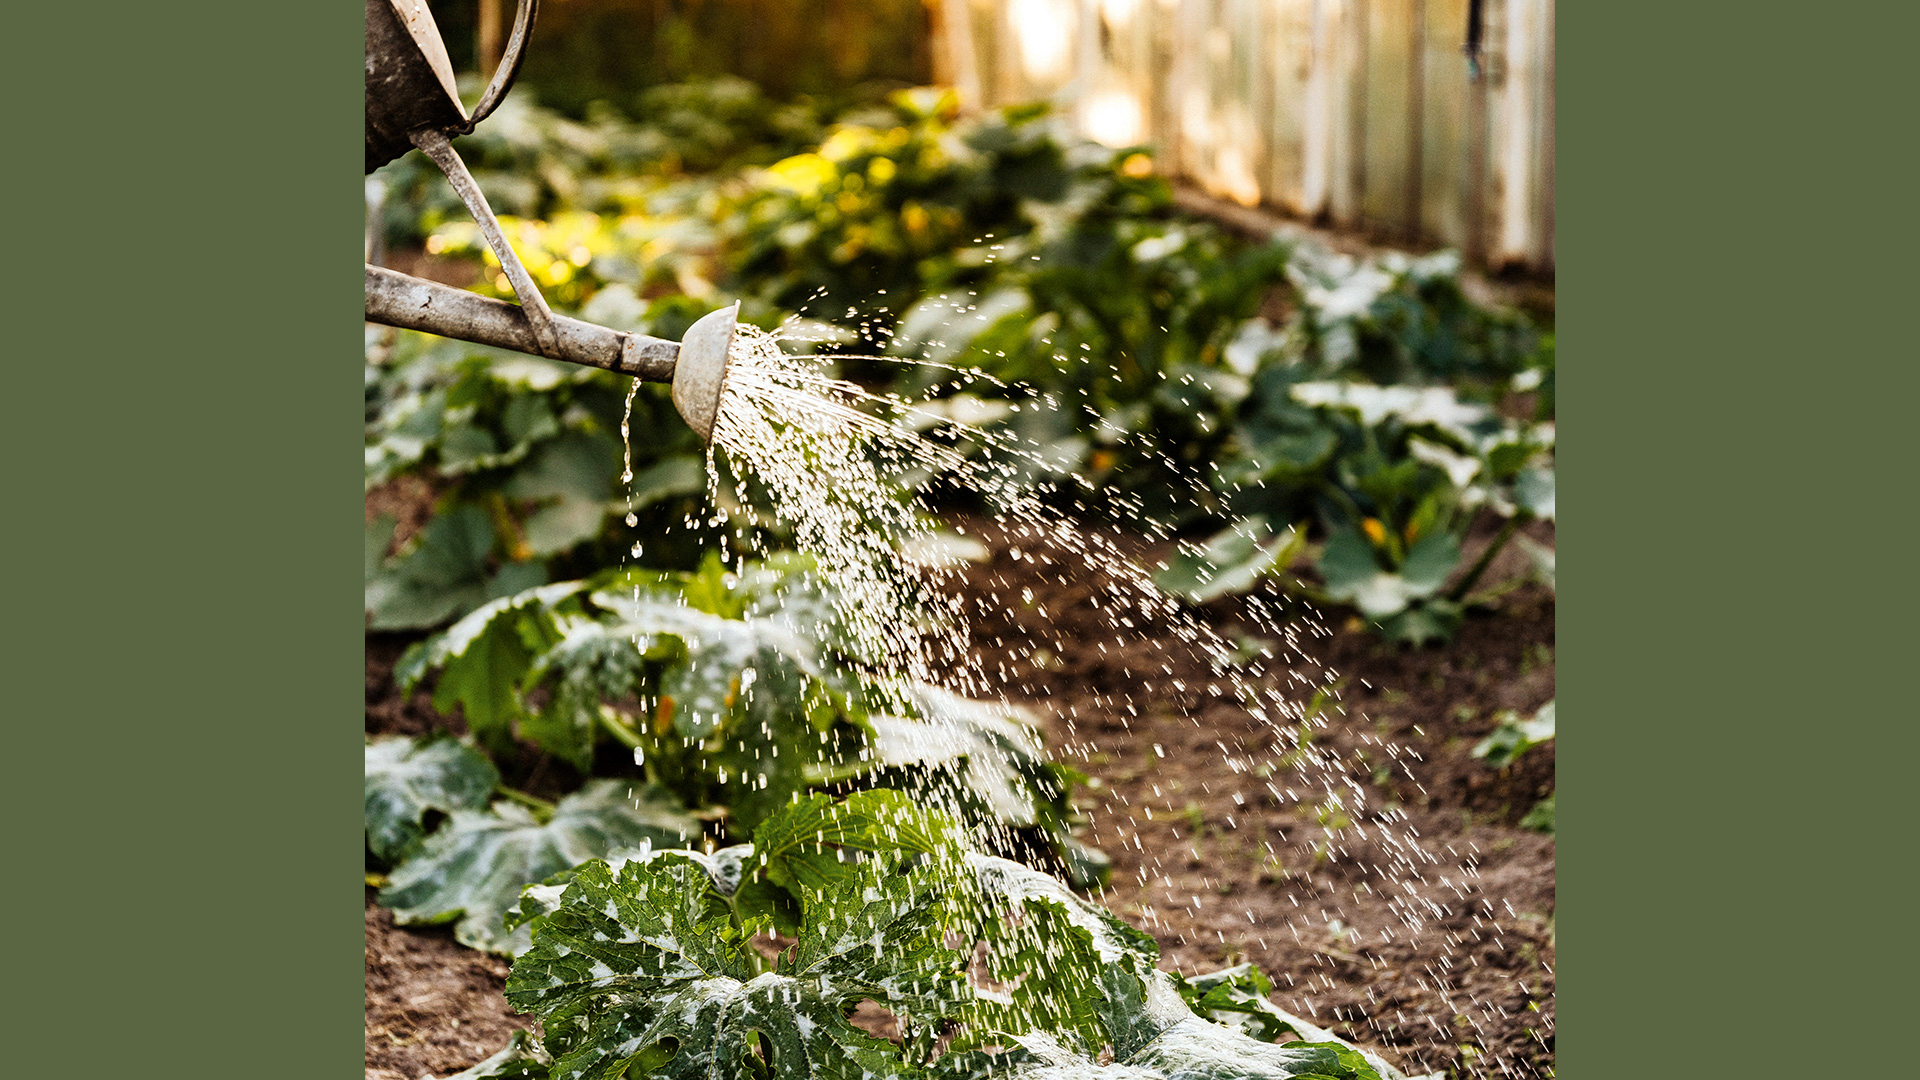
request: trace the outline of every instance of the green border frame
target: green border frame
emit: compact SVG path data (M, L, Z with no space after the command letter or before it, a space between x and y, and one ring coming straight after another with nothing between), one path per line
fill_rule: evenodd
M1912 1050L1891 1045L1908 972L1882 939L1907 933L1891 861L1902 844L1872 831L1900 819L1900 784L1915 706L1895 689L1912 636L1895 577L1911 559L1910 503L1913 448L1912 228L1889 230L1897 214L1912 220L1911 132L1913 9L1874 5L1682 5L1644 3L1558 5L1558 476L1569 496L1559 523L1558 697L1569 720L1558 741L1557 1065L1567 1077L1716 1076L1899 1070Z
M9 572L9 949L12 1075L350 1076L362 1068L361 730L350 723L363 680L359 562L363 414L359 305L363 191L360 164L362 10L345 3L270 5L223 0L191 4L15 4L8 12L9 187L6 382L8 508Z

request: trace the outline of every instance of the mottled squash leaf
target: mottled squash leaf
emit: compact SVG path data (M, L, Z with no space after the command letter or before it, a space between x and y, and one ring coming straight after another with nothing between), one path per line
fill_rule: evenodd
M368 847L378 859L391 863L408 853L425 837L424 818L429 810L447 813L484 809L500 781L498 771L483 754L448 737L422 741L405 738L388 738L368 743L365 752L365 818Z
M896 857L872 860L840 890L809 902L798 943L772 970L755 975L753 955L705 867L693 860L668 854L614 868L598 861L579 868L555 911L533 921L533 948L517 960L507 986L508 1003L541 1019L555 1080L625 1075L712 1080L761 1080L769 1076L842 1080L900 1075L898 1048L849 1025L845 1016L862 999L896 1006L896 1014L938 1013L960 992L962 955L942 945L933 912L941 892L934 868L905 869Z
M528 942L524 929L509 935L502 925L503 914L520 898L522 888L582 862L642 847L678 847L698 839L701 828L670 795L657 788L611 779L592 781L577 792L560 800L550 820L543 822L523 806L501 802L485 810L458 810L412 856L395 868L379 898L401 925L454 922L456 939L472 947L509 955L523 950Z

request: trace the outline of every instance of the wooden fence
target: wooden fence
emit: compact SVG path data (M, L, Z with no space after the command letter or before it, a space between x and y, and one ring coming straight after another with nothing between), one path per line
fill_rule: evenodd
M933 28L935 72L972 104L993 106L1041 98L1055 99L1083 134L1114 146L1154 144L1165 168L1219 197L1409 245L1456 247L1481 266L1551 272L1553 264L1553 0L1478 0L1480 52L1472 65L1465 50L1474 0L940 0Z

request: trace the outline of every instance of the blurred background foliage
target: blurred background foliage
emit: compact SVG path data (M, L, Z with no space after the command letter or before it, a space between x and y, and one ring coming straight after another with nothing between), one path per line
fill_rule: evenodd
M933 399L930 410L1020 439L1034 453L1026 482L1070 510L1141 524L1149 516L1188 537L1161 584L1197 603L1268 580L1353 609L1385 634L1415 643L1449 636L1466 610L1498 601L1499 589L1479 588L1491 555L1528 522L1553 517L1553 337L1522 314L1473 303L1453 253L1341 255L1305 241L1251 240L1178 212L1147 148L1109 148L1073 136L1042 103L963 116L952 92L928 86L886 91L886 64L911 60L914 49L879 46L920 4L563 1L543 5L533 58L566 56L596 17L621 22L645 45L608 62L624 82L539 79L531 58L509 101L459 147L542 290L556 308L617 328L678 338L695 317L738 299L744 320L769 328L785 323L836 357L835 372L877 389ZM635 553L645 566L690 571L714 544L729 543L717 512L778 532L765 508L710 504L702 448L673 414L663 387L642 385L631 401L633 484L618 482L627 381L606 374L409 333L369 332L367 483L375 506L369 531L368 602L374 628L425 630L528 586L586 576ZM497 265L439 173L410 153L370 177L370 230L401 268L435 267L479 292L511 296ZM863 36L830 20L868 18L878 34L837 60L765 41L810 41L801 22L839 45ZM978 509L968 496L921 474L899 479L937 508ZM746 57L792 54L792 69L765 86ZM683 29L740 25L673 54ZM424 521L387 496L403 489L431 503ZM449 15L442 32L455 47L471 36ZM1468 535L1476 527L1494 536L1470 559ZM744 26L800 35L762 40L756 47ZM950 367L978 369L991 379L954 380ZM727 73L665 82L663 73Z
M520 77L540 89L542 102L578 119L594 101L633 111L649 87L730 75L746 78L781 100L806 95L840 101L855 97L875 98L887 91L931 82L927 5L920 0L544 0ZM478 71L479 5L473 0L429 0L456 71ZM498 0L510 25L514 0Z

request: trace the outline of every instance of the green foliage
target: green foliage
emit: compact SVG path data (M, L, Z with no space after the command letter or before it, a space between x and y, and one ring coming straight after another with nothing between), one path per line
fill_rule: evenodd
M365 814L368 849L378 858L391 864L411 852L426 835L425 821L429 812L450 813L485 809L500 781L498 771L482 753L446 737L420 742L405 738L388 738L370 742L365 749Z
M1234 490L1228 502L1246 517L1196 550L1189 547L1156 578L1162 587L1196 601L1247 588L1262 576L1283 574L1294 553L1267 537L1270 519L1317 519L1327 538L1313 561L1321 579L1316 598L1353 607L1391 638L1415 643L1450 638L1465 608L1481 599L1472 589L1513 528L1505 528L1475 564L1465 567L1462 556L1465 533L1483 510L1507 519L1510 525L1553 515L1552 428L1502 419L1490 406L1464 400L1449 386L1385 386L1300 378L1299 368L1274 367L1257 374L1216 475Z
M682 846L700 837L700 827L666 792L617 780L595 780L550 808L534 808L503 801L481 810L457 809L413 854L395 868L378 898L401 925L455 922L455 939L473 948L510 954L525 949L525 933L507 933L501 918L516 901L523 888L584 861L651 846Z
M706 869L693 860L663 857L613 867L592 862L576 871L557 909L533 921L534 947L517 961L506 991L510 1005L540 1018L557 1077L604 1078L627 1070L659 1077L846 1077L889 1074L895 1048L847 1023L846 1014L859 1000L873 998L940 1016L960 983L958 966L941 943L933 909L940 898L938 873L930 866L907 868L888 858L863 862L843 889L809 897L796 948L764 972L746 938L754 924L740 925Z
M660 853L637 859L589 862L566 877L530 890L519 914L532 929L533 947L516 960L506 991L510 1004L539 1018L556 1079L629 1075L726 1077L941 1077L1080 1075L1216 1077L1316 1077L1380 1080L1381 1072L1337 1040L1276 1046L1194 1015L1171 976L1157 970L1155 943L1047 876L1006 860L966 853L952 841L959 825L892 793L871 792L860 806L807 799L779 812L752 849L707 855ZM757 908L762 887L793 893L801 913L793 944L769 958L750 944L774 922ZM872 1037L846 1022L854 1006L870 999L888 1008L900 1025L899 1043ZM968 977L976 943L985 948L993 990ZM905 823L898 845L882 836L890 819Z
M454 143L496 213L515 218L543 218L568 210L617 215L645 205L647 198L673 179L778 160L818 140L823 129L819 107L805 101L777 102L769 99L754 85L735 77L653 87L635 99L637 121L606 105L590 107L580 119L538 105L530 83L522 81L478 130ZM422 244L443 224L467 221L464 208L436 168L418 152L410 152L371 175L381 191L384 240L395 248Z
M848 775L872 771L870 781L913 790L977 830L1013 830L1030 839L1021 846L1036 854L1051 854L1077 887L1094 888L1104 884L1110 871L1110 859L1072 838L1072 789L1087 780L1082 774L1046 759L1036 722L1024 709L966 699L931 686L910 687L908 703L917 716L872 714L864 722L869 735L866 752Z
M1482 760L1491 767L1499 768L1511 764L1532 748L1555 739L1555 702L1549 701L1533 714L1531 718L1523 721L1515 711L1506 710L1497 715L1498 726L1472 749L1472 756Z
M560 582L485 604L447 630L412 646L396 667L396 680L407 692L435 674L434 705L444 712L459 706L476 741L502 755L520 738L591 775L598 746L611 738L633 753L647 780L661 785L688 809L724 804L729 830L749 836L766 816L811 788L828 785L909 786L960 814L970 826L1003 834L1012 845L1056 858L1084 886L1105 880L1107 858L1073 839L1072 789L1085 777L1047 760L1034 721L1020 710L964 699L925 685L898 686L867 674L871 660L854 652L810 563L796 557L749 563L731 572L712 555L695 574L631 570L585 582Z
M1276 536L1266 516L1253 514L1199 545L1186 544L1154 578L1159 587L1195 603L1204 603L1220 596L1246 591L1263 576L1285 572L1304 546L1307 530L1302 526L1291 527Z
M631 406L632 447L642 471L623 498L618 482L625 381L604 372L406 333L391 348L377 347L369 354L366 482L369 490L405 475L428 477L436 493L434 514L412 546L391 560L378 560L383 524L370 525L367 603L376 629L419 629L440 625L498 597L511 595L566 571L591 572L640 538L668 560L691 557L700 535L664 527L704 508L705 477L699 440L676 418L663 387L641 387ZM627 512L644 513L646 528L627 531L619 521Z
M420 629L433 626L495 596L514 593L542 581L544 569L529 562L499 562L489 557L494 545L494 530L483 510L470 506L434 517L416 538L390 560L382 555L395 530L391 518L383 518L368 526L366 600L370 630Z
M1528 830L1550 834L1555 833L1555 795L1550 795L1536 804L1518 823L1520 827Z

